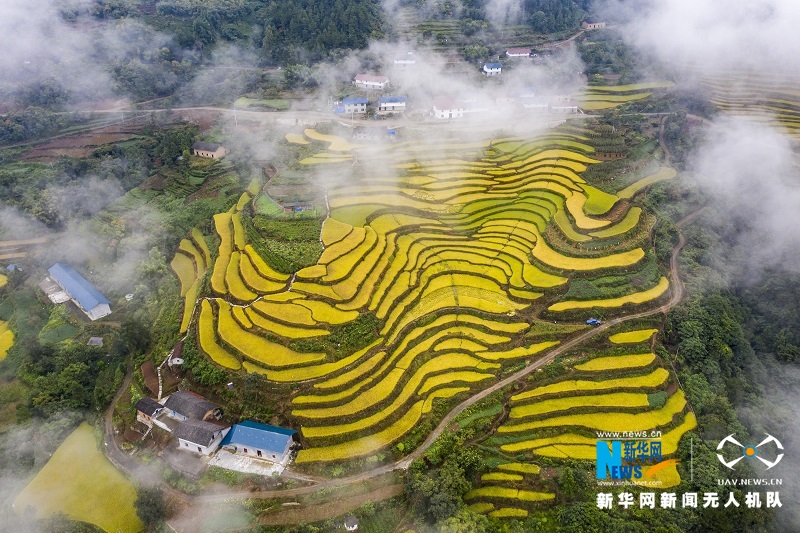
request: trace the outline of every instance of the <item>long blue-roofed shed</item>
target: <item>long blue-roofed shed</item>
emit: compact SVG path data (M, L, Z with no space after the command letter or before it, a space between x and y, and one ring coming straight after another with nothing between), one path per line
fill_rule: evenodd
M270 425L262 424L253 421L247 420L232 426L230 431L221 442L221 446L227 450L281 463L288 458L291 446L294 442L295 430Z
M58 284L68 295L73 302L92 320L96 320L105 316L111 313L110 302L89 282L69 265L62 263L57 263L48 270L50 278Z

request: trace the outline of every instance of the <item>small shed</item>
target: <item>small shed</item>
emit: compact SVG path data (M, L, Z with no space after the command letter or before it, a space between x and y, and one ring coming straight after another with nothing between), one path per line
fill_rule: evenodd
M345 519L344 524L344 528L348 531L357 531L359 527L359 523L358 518L354 515L348 515Z
M215 159L221 159L230 152L220 144L197 141L192 146L192 153L196 156Z
M135 405L137 412L137 421L141 422L149 427L152 427L153 421L163 410L165 407L153 399L148 397L144 397L137 401Z
M103 345L103 337L90 337L90 338L87 343L87 346L98 347L102 347Z
M219 447L220 443L230 430L230 428L221 426L207 421L187 419L177 425L173 432L178 441L178 445L180 449L200 453L204 455L210 455Z
M291 446L294 442L295 430L263 424L247 420L231 426L231 431L226 435L221 444L226 449L235 453L240 452L244 454L280 463L288 458Z

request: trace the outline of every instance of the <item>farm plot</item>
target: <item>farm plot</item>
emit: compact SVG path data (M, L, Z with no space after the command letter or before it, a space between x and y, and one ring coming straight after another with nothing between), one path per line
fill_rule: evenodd
M84 422L65 440L35 477L13 502L13 509L17 514L22 515L32 510L34 516L42 518L58 513L63 513L73 520L90 523L106 531L135 532L143 531L144 526L134 510L135 488L103 455L97 448L93 428Z
M652 90L665 89L675 85L671 82L661 81L656 82L649 82L615 86L587 86L578 94L577 99L582 109L588 111L605 110L614 108L623 104L644 99L652 95Z
M327 190L332 215L322 226L320 241L325 249L315 264L302 269L293 277L275 272L247 239L247 196L229 211L213 217L218 248L212 261L201 234L179 249L175 264L187 302L183 328L191 328L192 312L199 306L197 333L201 350L217 364L230 369L264 374L272 382L297 384L286 416L301 433L304 445L297 457L298 464L340 461L371 455L400 442L409 450L412 431L430 417L436 403L456 401L495 382L509 367L536 360L579 326L549 328L546 340L525 337L539 313L559 300L574 273L633 267L643 259L646 251L634 244L617 246L614 253L564 255L547 242L548 226L557 224L575 243L593 239L585 230L618 226L606 215L619 198L590 186L580 175L588 166L601 164L589 155L594 149L581 136L553 133L538 139L510 139L449 145L398 143L379 153L309 129L286 139L328 149L313 156L315 165L336 165L352 158L368 169L389 161L400 179L356 175ZM650 377L643 371L633 387L657 387L667 379L656 370ZM496 472L494 482L532 474L525 470ZM374 321L370 333L350 333L365 317ZM632 411L646 407L642 394L628 398ZM616 369L648 365L646 361L627 362ZM621 385L608 384L603 392L613 395ZM596 392L604 389L576 383L572 386ZM599 370L583 370L591 384ZM196 294L199 286L209 286L210 294ZM200 306L188 304L202 297ZM609 407L609 400L594 407Z

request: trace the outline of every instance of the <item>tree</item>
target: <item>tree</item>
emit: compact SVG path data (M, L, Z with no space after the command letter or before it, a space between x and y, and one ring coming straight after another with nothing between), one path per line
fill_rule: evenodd
M155 487L146 487L140 486L137 490L137 497L134 503L137 514L145 525L148 531L155 531L157 527L164 519L166 515L166 506L162 489Z

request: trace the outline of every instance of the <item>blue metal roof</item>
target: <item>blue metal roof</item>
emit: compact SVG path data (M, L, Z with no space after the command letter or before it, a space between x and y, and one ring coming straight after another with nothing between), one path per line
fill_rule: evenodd
M368 103L368 99L364 97L347 97L349 98L344 98L342 101L343 104L366 104Z
M110 304L110 302L90 283L70 266L62 263L57 263L48 270L51 277L62 287L67 291L74 300L76 300L83 309L90 311L101 304Z
M493 62L491 63L487 63L486 62L485 67L492 69L497 69L502 68L502 64L499 62Z
M232 444L250 447L278 453L283 453L286 448L287 443L297 431L289 429L257 423L252 421L247 420L237 424L233 425L228 433L221 442L222 446Z
M383 96L379 98L379 104L388 103L407 103L407 97L403 96Z

